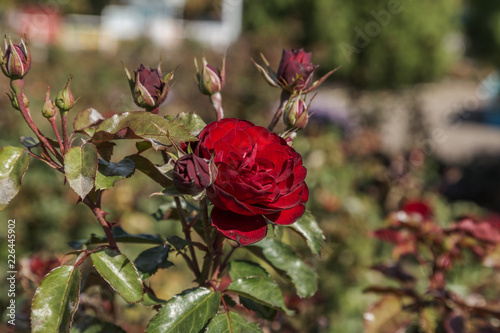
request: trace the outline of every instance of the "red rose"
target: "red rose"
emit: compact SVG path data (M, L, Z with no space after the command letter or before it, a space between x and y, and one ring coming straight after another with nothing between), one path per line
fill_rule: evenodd
M213 156L218 172L214 184L207 189L207 196L215 206L211 213L212 224L225 236L236 241L241 245L252 244L264 238L267 232L267 219L277 224L286 225L294 223L303 215L309 194L305 179L307 171L303 165L301 156L280 137L264 128L243 120L233 119L224 119L207 125L200 135L200 140L196 150L199 156L208 159Z

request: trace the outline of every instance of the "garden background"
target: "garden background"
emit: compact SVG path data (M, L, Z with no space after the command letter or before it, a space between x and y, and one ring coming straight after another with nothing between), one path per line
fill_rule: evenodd
M265 126L271 118L280 93L266 85L250 59L258 60L262 51L273 67L278 65L282 49L303 48L313 53L312 62L319 65L318 76L338 66L343 66L322 85L310 111L314 113L307 127L294 143L295 149L302 154L308 171L307 182L312 193L307 208L313 212L327 237L320 257L311 256L307 261L319 274L319 292L308 301L288 296L287 304L299 313L291 319L281 318L264 328L273 332L362 332L363 314L380 296L363 292L367 286L388 284L384 275L370 267L391 258L391 247L370 236L370 232L385 225L387 214L398 210L406 200L424 200L433 210L437 223L443 225L464 214L497 220L500 209L500 106L498 99L500 77L496 73L500 58L500 4L491 1L369 0L350 2L334 0L218 1L80 1L46 0L22 1L4 0L0 6L0 31L16 36L30 26L29 44L32 50L33 63L26 89L30 92L32 113L44 132L49 132L49 126L40 113L48 84L55 91L62 89L69 73L73 74L72 91L79 99L76 110L93 107L104 115L135 109L120 60L132 68L141 64L156 67L161 53L162 67L167 72L177 67L174 85L160 111L162 115L196 111L207 123L216 119L207 101L198 95L192 58L205 54L209 62L217 64L226 51L227 81L223 92L226 117L240 117ZM47 260L70 251L67 243L102 231L90 212L77 202L77 195L64 183L64 179L33 159L20 193L0 215L0 248L1 268L7 263L6 226L8 219L16 219L16 259L28 272L34 256ZM129 181L120 183L107 193L105 210L129 233L173 233L177 227L165 220L160 207L166 208L170 203L163 197L149 197L159 187L137 173ZM450 284L454 291L465 295L488 289L488 299L498 297L500 275L492 268L483 267L469 258L468 264L452 270ZM100 36L103 13L110 13L109 6L128 5L134 13L141 12L141 24L133 27L137 34L127 39ZM19 145L19 136L31 134L4 94L0 94L0 146ZM180 264L156 274L150 281L159 298L167 299L190 286L185 267ZM238 17L242 17L241 30L236 39L221 40L189 33L189 22L219 23L227 16ZM128 332L141 332L153 313L149 308L126 305L116 298L117 322ZM18 304L26 300L25 309L19 309L17 332L23 332L22 314L29 314L30 285L19 283ZM136 245L121 248L133 258L145 248ZM7 290L6 270L0 271L0 290ZM0 79L0 91L8 91L8 79ZM299 239L289 239L304 252L308 251ZM1 308L6 309L8 299L4 292L0 297ZM117 146L122 157L130 154L126 147ZM172 37L168 31L179 29L183 30ZM175 22L172 17L181 17L185 21ZM161 25L161 17L171 19Z

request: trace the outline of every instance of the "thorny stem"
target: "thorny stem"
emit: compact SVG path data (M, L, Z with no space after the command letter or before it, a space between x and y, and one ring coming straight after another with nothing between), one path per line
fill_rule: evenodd
M17 80L11 81L11 86L17 102L21 113L26 122L30 128L34 133L40 141L42 147L48 149L59 161L59 162L63 163L63 158L54 148L48 141L47 139L41 132L34 123L29 110L26 106L23 99L24 79ZM46 157L50 158L50 154Z
M285 106L289 99L291 95L289 91L284 90L283 89L280 98L280 104L275 113L273 117L273 118L268 126L268 130L272 132L282 116L284 111Z
M185 215L179 198L178 197L174 197L175 202L179 213L181 222L183 227L183 232L186 238L186 239L189 243L188 247L191 254L192 260L191 260L194 271L195 274L198 279L200 275L200 270L198 264L198 262L194 248L191 238L190 229Z
M83 201L92 211L101 225L104 231L110 247L114 249L119 251L117 244L112 233L112 228L111 224L107 221L105 217L106 213L101 209L100 204L100 199L97 200L98 204L94 203L87 195Z
M217 121L218 121L224 118L224 112L222 106L222 97L219 91L216 93L210 96L210 100L214 109L216 112Z
M58 141L61 153L63 156L65 153L65 149L58 130L57 129L56 123L55 121L55 117L52 117L48 119L51 124L53 130L55 134Z

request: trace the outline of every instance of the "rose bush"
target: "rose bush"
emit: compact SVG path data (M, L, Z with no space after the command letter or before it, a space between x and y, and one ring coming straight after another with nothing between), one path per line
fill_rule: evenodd
M267 220L284 226L296 222L304 213L309 194L307 186L304 182L307 170L302 164L301 155L288 145L284 139L262 127L255 125L248 121L235 119L223 119L207 125L200 135L200 140L195 151L201 157L208 159L213 158L218 171L214 184L207 189L207 194L214 207L211 213L212 224L225 236L236 241L241 245L252 244L264 238L267 232Z

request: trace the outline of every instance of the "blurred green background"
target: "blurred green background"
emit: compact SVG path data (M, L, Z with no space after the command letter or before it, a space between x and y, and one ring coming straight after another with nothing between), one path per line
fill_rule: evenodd
M227 82L222 94L226 117L241 117L266 127L278 102L279 91L267 86L250 60L259 60L261 51L276 70L283 48L303 48L313 53L312 62L320 65L317 77L338 66L343 66L318 91L319 106L309 125L295 140L294 147L302 154L308 170L307 182L312 192L308 207L316 217L327 238L321 257L312 257L299 239L290 239L319 273L320 289L314 298L297 302L289 291L288 301L299 311L295 318L278 317L276 323L261 323L273 332L362 332L363 311L378 298L362 293L368 285L384 283L382 275L369 269L373 265L390 258L390 248L369 237L369 232L384 225L384 217L407 199L425 198L432 205L439 223L444 224L464 213L485 216L498 209L498 203L480 199L496 197L500 179L495 172L483 188L468 189L461 181L474 170L476 159L447 161L426 146L426 140L434 140L424 100L416 95L423 84L438 84L460 81L475 87L486 74L495 70L500 58L500 5L492 1L366 0L349 2L336 0L252 0L243 2L241 34L229 47L216 48L189 37L164 46L145 36L119 42L114 50L105 52L95 47L95 26L87 26L79 36L86 47L76 50L67 47L62 37L45 44L30 38L34 62L25 83L33 116L44 134L50 132L49 124L40 114L47 86L51 87L52 97L63 87L69 74L73 74L72 91L79 100L70 116L84 108L93 107L105 115L135 109L121 63L133 70L141 64L155 68L161 57L164 74L176 68L174 84L160 113L174 115L180 112L196 112L208 122L216 120L208 100L197 91L193 58L205 54L211 66L220 67L223 54L227 51ZM91 233L102 234L100 228L86 207L77 204L77 197L64 182L63 178L38 161L32 160L21 191L1 216L0 267L6 267L6 225L8 219L16 219L16 260L36 254L48 258L69 252L68 241L88 238ZM167 199L148 195L161 189L140 173L119 183L104 196L104 209L130 233L171 233L179 230L170 220L157 221L153 215ZM60 20L59 29L75 29L77 20L99 15L106 5L135 4L131 1L4 1L0 5L1 32L10 34L16 42L19 31L12 17L17 12L55 13ZM6 94L0 94L0 146L19 145L19 137L32 135L18 113L12 109ZM185 267L178 265L152 278L152 286L160 297L167 298L190 286ZM209 17L212 21L223 15L221 1L188 0L183 6L182 16L193 20ZM386 136L388 119L395 117L384 98L399 104L401 96L405 96L401 106L406 117L393 126L406 127L404 141L399 150L388 149L386 143L402 139ZM149 309L121 307L119 323L130 332L141 332L153 312ZM473 275L456 271L456 284L465 290L472 290L481 282ZM134 150L131 144L119 143L116 160ZM481 167L494 171L498 148ZM477 191L478 196L454 195L450 185L460 185L460 192ZM9 91L8 81L4 76L0 81L0 92ZM0 290L6 290L5 269L0 272ZM0 306L5 309L8 295L0 294ZM163 1L147 1L140 6L156 6ZM124 250L136 255L142 249L130 247ZM458 95L454 111L464 105ZM337 95L344 103L341 108L335 102ZM487 132L495 139L499 134ZM484 133L482 127L473 133Z

